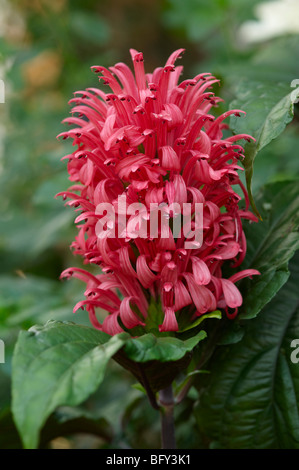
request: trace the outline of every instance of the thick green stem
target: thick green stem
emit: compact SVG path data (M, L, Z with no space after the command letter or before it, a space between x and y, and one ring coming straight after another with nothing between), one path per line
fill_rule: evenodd
M162 449L176 449L175 429L174 420L174 406L175 404L173 394L172 387L171 385L165 389L160 391L159 394L160 407L161 423Z

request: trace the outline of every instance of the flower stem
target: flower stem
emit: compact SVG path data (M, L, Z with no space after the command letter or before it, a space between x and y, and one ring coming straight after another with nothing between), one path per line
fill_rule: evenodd
M170 386L159 392L160 409L161 423L162 447L162 449L176 449L175 431L174 418L174 406L175 404L173 395L172 386Z

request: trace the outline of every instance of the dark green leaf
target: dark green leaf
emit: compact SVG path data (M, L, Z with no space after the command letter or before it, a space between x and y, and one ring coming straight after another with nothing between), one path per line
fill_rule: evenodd
M221 319L222 316L220 311L218 310L216 310L207 314L202 315L199 317L192 323L188 326L181 330L180 331L182 332L189 331L198 326L205 320L209 318Z
M207 376L205 385L202 389L196 412L197 421L201 429L212 442L212 447L224 448L259 449L274 448L299 449L299 363L292 362L291 355L295 351L291 344L293 339L299 338L298 282L299 284L298 253L291 263L292 274L289 280L277 295L264 309L259 316L244 325L246 331L242 342L228 347L220 347L214 355L209 365L211 374Z
M78 405L97 389L103 379L107 363L112 356L123 346L123 340L117 336L112 338L104 333L94 329L68 323L51 321L43 327L33 327L28 332L24 331L20 333L16 346L13 359L13 382L12 386L13 406L13 412L16 424L26 448L35 448L38 443L39 432L48 416L59 406L65 405L72 406Z
M172 337L156 337L150 333L138 338L128 338L123 348L114 355L114 359L125 368L129 370L140 382L146 389L149 386L152 391L155 392L167 387L174 380L178 373L186 369L189 364L192 357L192 351L198 343L206 337L206 332L202 330L195 335L188 339L184 340ZM162 361L163 367L160 366Z
M260 271L261 276L254 276L252 280L246 279L241 283L244 300L240 312L240 318L251 318L257 315L266 303L271 299L287 280L289 276L288 263L299 245L299 185L297 180L288 182L279 182L266 185L264 189L260 191L256 199L261 209L262 221L246 225L245 230L247 241L247 254L242 269L253 268Z
M104 333L94 329L66 322L58 322L52 321L41 327L33 327L27 332L21 332L16 345L13 360L13 412L16 424L26 448L35 448L38 444L39 433L49 415L59 406L77 406L98 388L103 379L108 360L112 357L116 358L123 366L129 368L133 373L137 370L138 379L141 368L135 362L146 363L144 369L150 383L156 389L154 384L161 383L157 378L161 371L160 362L173 363L166 375L163 370L162 381L166 378L172 381L180 369L186 367L190 359L188 353L207 335L202 331L193 337L184 341L171 337L156 338L153 334L147 334L139 338L132 338L129 334L125 333L111 337ZM143 372L141 376L141 383L143 383Z
M294 115L294 103L298 97L299 93L299 88L294 94L294 89L290 88L290 83L283 83L261 82L250 80L243 80L240 84L236 91L236 99L231 103L230 108L233 109L237 108L247 112L246 116L238 117L233 116L230 120L230 127L236 135L244 133L253 136L257 141L245 144L245 156L244 165L249 196L253 209L258 213L251 191L251 182L253 175L253 171L254 161L259 151L263 148L279 135L292 120Z
M128 358L137 362L146 362L155 360L163 362L176 361L182 358L186 353L191 351L198 343L206 337L206 333L201 330L198 334L184 341L173 337L166 337L158 338L151 334L146 334L139 338L131 338L125 343L124 350Z

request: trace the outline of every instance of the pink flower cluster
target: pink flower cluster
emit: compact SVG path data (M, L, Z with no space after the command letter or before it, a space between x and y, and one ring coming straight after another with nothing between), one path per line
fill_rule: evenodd
M222 264L230 260L235 268L241 264L246 253L246 242L241 219L258 220L249 210L247 193L238 176L239 160L244 157L242 146L235 143L242 139L252 139L247 135L223 137L224 120L233 114L238 115L243 111L237 110L228 111L216 118L209 111L221 101L210 89L218 81L208 73L199 74L195 78L178 82L183 67L173 65L185 50L181 49L171 54L164 67L156 68L152 74L145 73L143 54L131 49L134 72L122 62L108 69L98 66L91 67L111 89L111 94L94 87L77 92L70 102L73 106L72 116L64 120L74 128L57 136L73 139L74 152L67 156L69 178L74 184L69 190L58 194L69 200L67 204L81 211L75 221L78 225L78 234L72 244L75 253L82 256L86 264L98 265L99 273L94 274L80 268L69 268L62 273L62 277L75 276L86 283L85 299L77 304L74 309L86 308L93 326L111 335L140 326L145 326L151 300L161 305L163 320L159 326L160 331L178 331L180 312L188 306L190 324L199 316L219 308L224 310L229 318L235 317L242 302L242 296L235 283L242 278L260 273L252 268L237 272L228 279L222 277ZM153 203L203 204L203 244L194 249L184 249L184 235L174 238L170 227L168 237L144 238L97 236L96 225L100 217L96 210L98 204L105 202L115 204L119 196L124 194L128 204L140 202L148 208ZM239 208L240 197L232 188L239 185L244 193L246 204L244 209ZM99 311L107 313L101 324Z

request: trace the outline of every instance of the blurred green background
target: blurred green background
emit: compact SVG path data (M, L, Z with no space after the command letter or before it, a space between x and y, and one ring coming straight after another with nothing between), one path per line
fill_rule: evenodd
M289 19L299 15L298 2L291 2L282 9L295 8L286 21L274 6L266 11L256 10L257 0L84 0L0 0L0 78L5 82L5 102L0 104L0 337L5 343L6 362L0 366L0 448L19 446L9 412L11 355L19 330L50 319L63 320L67 319L83 324L89 324L83 312L73 315L72 306L82 298L83 287L79 281L61 282L58 277L64 268L74 265L81 266L81 261L72 255L69 246L76 233L73 223L76 214L53 196L69 186L65 162L59 160L70 151L70 143L56 141L56 135L64 130L63 120L71 110L68 103L74 91L98 85L98 77L89 70L92 65L109 66L121 61L131 64L129 51L131 47L143 52L147 71L164 64L173 50L183 47L186 51L181 62L184 66L184 78L190 78L200 72L211 72L221 79L221 86L214 91L225 100L224 109L238 96L239 83L252 80L275 88L280 82L289 91L292 80L299 78L299 25ZM145 398L131 386L134 382L128 374L112 363L104 389L89 401L87 409L101 419L96 438L84 436L51 440L51 447L108 446L112 442L124 447L159 447L159 425ZM254 191L266 182L299 176L299 150L298 113L296 109L295 118L282 135L263 150L256 160L253 182ZM178 439L181 447L190 448L201 440L187 399L178 417Z

